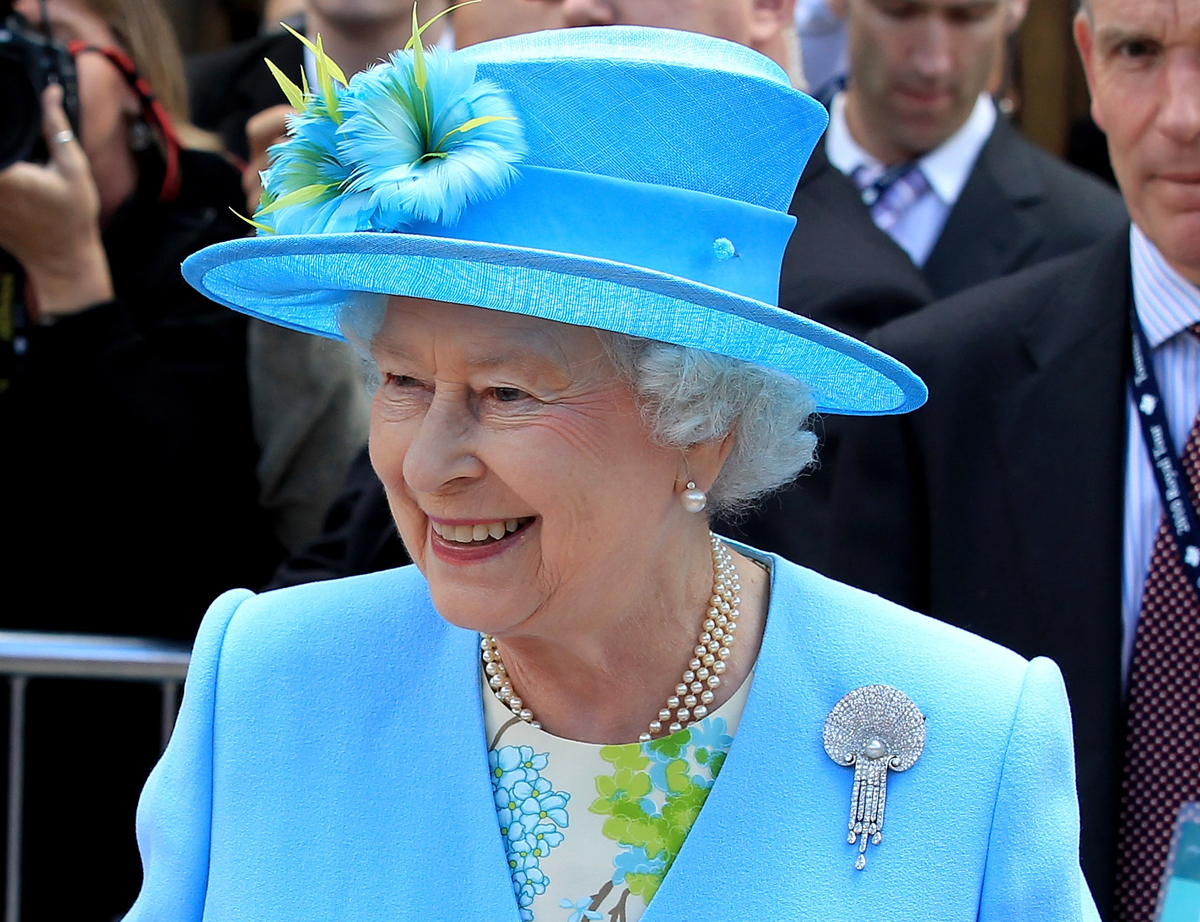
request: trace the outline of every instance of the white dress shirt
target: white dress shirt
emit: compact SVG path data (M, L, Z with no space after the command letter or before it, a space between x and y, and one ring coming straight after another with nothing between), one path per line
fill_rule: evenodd
M1175 271L1138 227L1132 224L1130 246L1134 304L1152 353L1151 362L1156 375L1175 450L1180 453L1200 409L1200 339L1188 332L1188 327L1200 323L1200 289ZM1127 676L1144 587L1164 509L1132 400L1127 400L1127 450L1123 554L1124 665Z
M923 266L932 251L985 143L991 135L998 117L994 103L988 94L981 94L965 124L943 144L918 160L919 167L932 189L912 204L888 232L894 241L907 252L915 265ZM851 134L845 117L845 93L840 93L833 99L830 122L826 135L826 153L831 163L844 174L851 177L859 167L879 168L883 165L860 146Z

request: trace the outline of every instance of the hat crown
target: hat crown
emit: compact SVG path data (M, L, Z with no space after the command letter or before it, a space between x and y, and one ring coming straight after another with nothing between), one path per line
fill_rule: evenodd
M510 97L522 123L528 148L523 163L701 192L786 212L804 165L826 126L827 116L821 105L793 88L783 70L764 55L740 45L695 33L622 26L603 26L539 32L484 43L456 52L476 64L478 77L496 82Z

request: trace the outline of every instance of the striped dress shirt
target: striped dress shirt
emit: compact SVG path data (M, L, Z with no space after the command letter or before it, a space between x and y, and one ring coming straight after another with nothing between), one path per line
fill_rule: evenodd
M1152 351L1152 360L1176 451L1180 453L1200 409L1200 339L1187 330L1200 322L1200 289L1169 266L1164 257L1135 224L1130 233L1134 305ZM1132 400L1127 402L1127 454L1124 516L1123 566L1124 670L1127 676L1144 587L1163 511L1163 507Z

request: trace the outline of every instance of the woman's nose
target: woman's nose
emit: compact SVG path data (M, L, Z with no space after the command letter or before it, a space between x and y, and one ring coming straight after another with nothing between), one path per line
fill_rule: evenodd
M478 479L485 472L485 466L475 454L475 438L477 423L469 407L455 397L435 394L406 450L402 468L404 479L409 488L419 494L435 494Z

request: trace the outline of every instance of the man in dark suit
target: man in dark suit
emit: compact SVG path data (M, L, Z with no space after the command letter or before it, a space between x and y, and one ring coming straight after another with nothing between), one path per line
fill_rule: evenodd
M850 73L848 85L831 102L831 125L821 154L857 183L874 219L921 268L936 297L944 297L970 286L1090 245L1125 222L1126 217L1118 195L1101 183L1041 151L1022 137L999 113L985 89L1003 56L1005 39L1022 23L1028 0L907 0L897 4L874 0L832 0L832 10L846 19Z
M1200 597L1186 575L1184 549L1166 516L1139 418L1161 409L1167 420L1160 433L1182 459L1179 480L1194 506L1200 498L1200 215L1200 78L1193 64L1200 52L1200 0L1090 0L1076 19L1076 36L1087 70L1096 121L1108 134L1115 172L1135 225L1085 250L963 293L880 329L871 340L921 374L931 390L928 406L903 419L857 420L847 427L835 480L826 572L984 635L1030 656L1049 655L1063 668L1074 712L1083 826L1082 862L1102 911L1121 921L1151 920L1175 816L1181 802L1200 800L1200 708L1195 695L1170 692L1200 684ZM1128 384L1134 317L1144 334L1159 394L1134 400ZM1167 449L1150 438L1157 466ZM1181 580L1170 593L1162 590L1167 578Z
M1109 187L1041 151L1021 136L998 111L984 87L1002 59L1006 38L1023 20L1027 0L905 0L901 4L874 0L832 0L831 8L846 19L850 68L849 85L830 100L831 122L825 140L811 159L800 185L836 166L861 193L844 204L872 220L920 270L934 296L939 298L1089 245L1124 226L1128 218L1119 196ZM732 529L735 536L820 570L827 538L829 469L836 464L841 420L823 422L819 466ZM860 253L828 254L833 266L867 265ZM859 336L866 330L817 317Z

